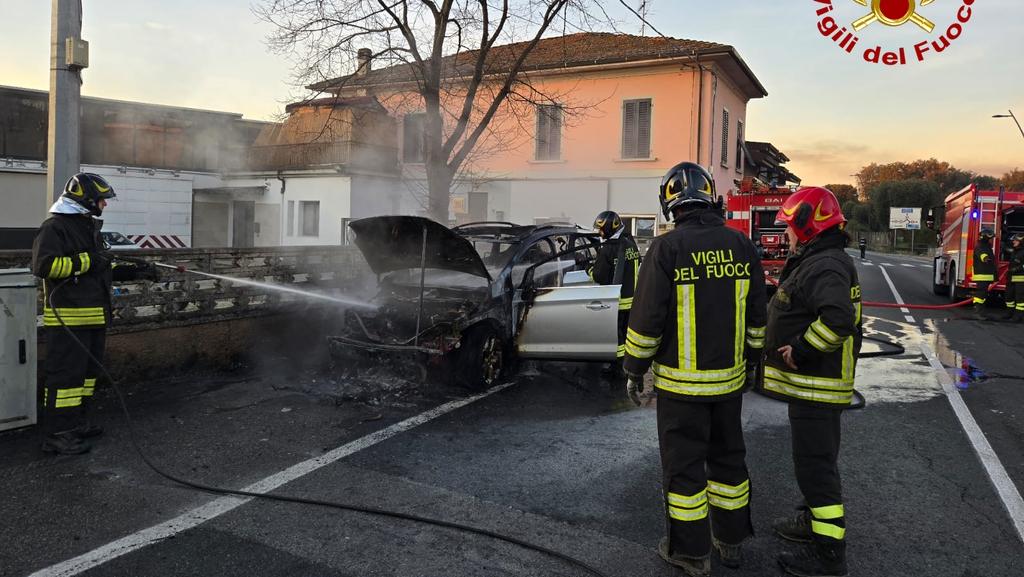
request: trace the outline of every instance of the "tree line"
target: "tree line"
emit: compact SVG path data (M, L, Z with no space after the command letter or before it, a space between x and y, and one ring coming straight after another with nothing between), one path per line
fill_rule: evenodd
M980 190L997 190L1004 185L1008 191L1024 191L1024 170L1016 169L1005 174L1000 178L957 168L949 163L933 159L866 165L856 175L858 186L847 184L826 185L838 197L848 221L848 229L854 232L867 231L887 231L889 227L889 211L891 207L921 208L926 216L930 208L942 206L946 196L974 183Z

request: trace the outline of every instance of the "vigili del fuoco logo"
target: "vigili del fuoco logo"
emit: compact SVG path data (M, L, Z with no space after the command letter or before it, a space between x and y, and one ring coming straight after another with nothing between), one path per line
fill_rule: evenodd
M862 57L865 62L890 66L901 66L916 62L923 62L946 51L962 36L973 15L973 6L976 0L960 0L956 12L951 11L951 0L812 0L817 7L818 22L817 27L820 34L846 53ZM909 35L907 44L888 46L861 40L862 32L866 40L871 28L881 25L906 28ZM844 14L858 4L862 13L859 17L855 14L851 17ZM843 16L834 3L846 3L852 6L842 8Z

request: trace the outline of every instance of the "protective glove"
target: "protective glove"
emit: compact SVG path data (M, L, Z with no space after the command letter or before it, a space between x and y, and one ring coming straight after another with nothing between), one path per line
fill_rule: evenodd
M89 258L89 273L98 272L104 272L110 269L114 259L112 254L106 251L94 251L87 253Z
M644 389L644 382L643 375L627 374L627 381L626 390L628 398L637 406L641 406L642 402L640 396Z

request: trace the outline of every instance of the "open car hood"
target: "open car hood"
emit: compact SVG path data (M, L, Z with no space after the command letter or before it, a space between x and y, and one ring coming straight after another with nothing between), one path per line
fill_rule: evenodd
M490 276L479 254L468 240L458 235L448 228L427 218L411 216L381 216L361 219L350 223L350 227L356 234L355 242L373 271L379 275L397 270L414 269L421 267L424 228L427 232L425 268L455 271L482 277L490 281Z

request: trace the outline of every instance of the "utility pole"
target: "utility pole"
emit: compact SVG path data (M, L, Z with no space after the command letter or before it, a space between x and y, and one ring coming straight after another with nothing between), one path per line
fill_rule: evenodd
M80 168L80 135L79 130L81 81L80 70L88 66L88 44L80 39L81 29L82 7L81 0L52 0L51 17L51 46L48 126L47 199L43 211L61 195L65 183Z

